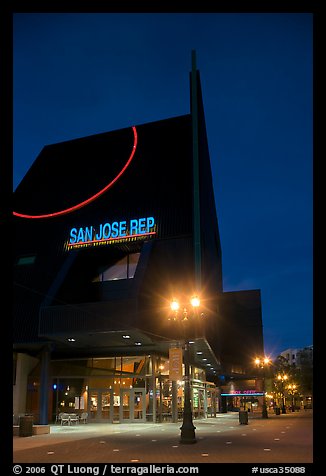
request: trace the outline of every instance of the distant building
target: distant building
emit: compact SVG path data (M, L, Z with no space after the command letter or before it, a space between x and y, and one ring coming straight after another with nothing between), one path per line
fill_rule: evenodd
M290 348L283 351L279 354L281 356L286 359L289 365L293 366L293 365L297 367L299 369L302 363L303 354L304 352L304 359L313 362L313 345L305 347L301 348Z
M313 345L312 345L301 348L289 348L278 354L285 359L287 363L293 370L292 380L294 380L288 384L295 384L297 387L294 397L297 401L300 395L300 405L307 409L312 408L313 398ZM289 386L286 391L289 393ZM292 374L292 369L290 373Z

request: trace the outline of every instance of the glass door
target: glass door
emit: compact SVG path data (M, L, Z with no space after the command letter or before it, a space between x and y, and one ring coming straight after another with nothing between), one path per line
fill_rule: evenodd
M146 422L146 402L145 391L144 387L139 389L120 389L120 410L119 414L120 418L120 422Z
M146 389L143 388L139 389L133 389L133 400L134 404L133 413L133 421L141 422L145 422L146 420L146 401L145 390Z
M101 394L101 420L104 421L113 422L113 392L114 391L111 390L107 391L102 391Z
M120 407L119 412L120 422L130 422L131 418L131 407L132 399L131 397L132 389L121 389L120 392Z
M205 398L204 389L199 389L198 392L198 418L204 418L205 416Z
M113 422L113 390L101 389L91 389L89 392L89 400L88 404L89 422Z
M96 390L90 390L89 393L88 405L89 421L92 422L97 420L98 418L98 413L97 415L98 409L98 402L99 392Z
M91 422L108 422L112 423L125 422L146 422L146 396L144 388L129 389L120 389L120 395L114 395L113 389L90 389L89 392L88 406L89 420Z
M202 418L205 416L204 397L204 390L199 388L193 388L193 414L194 418Z

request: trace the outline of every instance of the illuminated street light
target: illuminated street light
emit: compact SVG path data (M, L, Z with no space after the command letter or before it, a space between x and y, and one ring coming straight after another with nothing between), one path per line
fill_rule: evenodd
M263 384L263 395L262 414L262 418L268 418L268 413L266 399L266 391L265 386L266 372L265 370L267 366L271 364L271 360L267 357L261 358L257 357L256 359L255 357L255 363L258 368L262 369L263 379L262 378Z
M285 374L282 375L278 373L277 378L281 383L282 402L282 413L285 414L286 412L285 400L284 387L284 383L288 378L289 377Z
M170 305L171 309L173 312L173 320L178 321L184 324L184 367L185 371L184 380L184 399L183 422L180 428L181 432L180 443L185 444L189 444L196 443L195 428L192 418L191 399L190 374L189 338L188 337L188 318L189 312L187 307L182 307L183 311L179 314L180 304L176 299L173 299ZM196 310L200 307L200 298L195 294L190 300L191 307L189 308L191 317L197 316Z
M178 301L175 299L174 298L171 302L171 310L175 312L177 312L178 311L180 306Z
M198 296L196 295L195 295L191 298L190 302L193 307L196 308L200 306L200 300Z
M296 393L297 385L295 384L289 384L287 387L289 394L290 392L291 398L291 409L293 413L295 411L294 398L294 394Z

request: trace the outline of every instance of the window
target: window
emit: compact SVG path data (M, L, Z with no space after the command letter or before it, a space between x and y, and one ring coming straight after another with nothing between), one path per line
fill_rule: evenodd
M139 261L140 253L136 253L128 255L129 260L128 267L128 278L133 278L135 273L138 262Z
M118 261L113 265L109 267L99 274L92 282L98 282L116 280L126 279L130 279L134 277L137 265L140 257L140 253L134 253L127 255Z
M24 265L29 265L34 264L36 257L35 255L28 255L24 256L18 257L16 264L19 266Z

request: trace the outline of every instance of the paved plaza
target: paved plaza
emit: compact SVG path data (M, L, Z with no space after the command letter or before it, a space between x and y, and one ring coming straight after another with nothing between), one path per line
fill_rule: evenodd
M248 425L239 424L238 413L219 414L216 418L195 421L197 442L193 444L180 444L180 423L155 423L115 424L91 423L67 426L51 425L50 434L27 437L13 436L13 463L172 463L185 464L196 463L313 463L313 415L312 410L277 415L271 414L268 419L262 419L260 414L249 414Z

